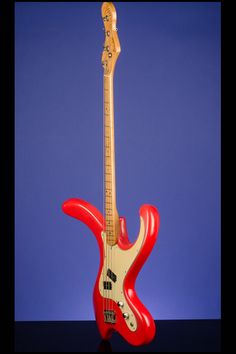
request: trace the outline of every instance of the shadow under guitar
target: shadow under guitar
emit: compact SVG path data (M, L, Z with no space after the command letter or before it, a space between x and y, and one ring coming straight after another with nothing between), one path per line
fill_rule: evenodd
M102 340L99 345L98 350L98 352L112 352L112 347L110 342L105 340Z

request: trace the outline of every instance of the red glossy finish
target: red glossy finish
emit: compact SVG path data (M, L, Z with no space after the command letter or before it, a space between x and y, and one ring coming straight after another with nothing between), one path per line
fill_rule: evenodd
M145 230L145 234L141 249L125 277L123 287L125 296L128 303L136 318L137 324L137 330L131 331L126 324L121 311L116 302L112 301L117 321L115 324L109 324L104 322L103 307L103 298L100 293L98 285L103 265L104 250L103 241L101 234L103 227L104 219L102 214L93 206L87 202L79 199L70 199L63 203L62 209L65 213L82 221L89 227L94 234L97 240L100 252L100 263L99 270L94 289L93 298L95 314L98 327L101 335L103 339L109 339L113 331L118 331L131 345L141 345L149 343L153 338L155 334L155 324L151 315L138 298L135 291L135 280L141 268L151 251L156 241L160 222L159 218L159 214L156 208L150 205L143 205L139 212L144 221ZM118 242L118 246L125 251L133 245L129 242L126 226L125 218L120 217L121 233Z

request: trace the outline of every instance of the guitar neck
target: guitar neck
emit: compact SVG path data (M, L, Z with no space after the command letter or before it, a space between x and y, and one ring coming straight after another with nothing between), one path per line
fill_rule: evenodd
M119 221L119 216L117 211L116 202L116 187L115 164L115 145L114 122L114 105L113 82L113 74L108 75L104 74L104 194L104 204L106 227L106 240L109 245L113 245L116 244L118 239L120 230Z

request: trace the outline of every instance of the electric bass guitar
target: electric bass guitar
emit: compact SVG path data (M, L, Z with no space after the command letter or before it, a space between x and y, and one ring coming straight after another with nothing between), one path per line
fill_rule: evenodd
M84 200L73 198L64 202L62 208L65 213L81 221L87 225L96 237L100 252L100 265L94 289L93 299L96 321L102 338L108 340L113 332L117 330L131 345L141 345L149 343L155 336L155 324L151 315L141 302L135 291L135 281L142 266L149 255L156 241L159 227L159 213L154 206L147 204L142 205L139 211L140 215L140 229L138 237L134 243L129 242L126 226L126 220L118 214L116 202L115 154L113 81L116 62L121 50L116 27L116 11L114 5L109 2L103 2L101 11L104 24L105 38L102 56L102 64L104 71L103 79L104 99L104 184L104 216L94 206Z

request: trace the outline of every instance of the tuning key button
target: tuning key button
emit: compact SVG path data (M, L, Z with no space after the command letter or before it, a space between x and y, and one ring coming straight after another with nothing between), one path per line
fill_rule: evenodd
M106 33L109 38L110 35L110 31L107 31Z
M112 57L112 53L109 53L108 56L110 59Z
M130 318L129 317L129 314L127 313L123 313L123 317L126 319Z

